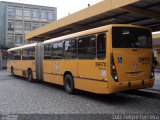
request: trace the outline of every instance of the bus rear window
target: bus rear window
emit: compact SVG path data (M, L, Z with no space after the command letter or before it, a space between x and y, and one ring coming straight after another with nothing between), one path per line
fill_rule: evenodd
M112 44L113 48L151 48L152 46L152 42L151 31L150 31L146 29L138 28L122 27L113 27L112 30Z

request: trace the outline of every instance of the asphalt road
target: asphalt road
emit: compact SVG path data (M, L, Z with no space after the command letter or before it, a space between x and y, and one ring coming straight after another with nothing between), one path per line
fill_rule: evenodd
M160 74L156 72L156 80L155 85L152 90L143 90L132 92L128 92L118 93L111 95L100 95L84 92L79 90L76 95L70 95L64 92L64 88L60 86L55 85L46 83L31 83L23 78L10 76L5 70L1 70L0 73L0 114L156 114L160 114Z

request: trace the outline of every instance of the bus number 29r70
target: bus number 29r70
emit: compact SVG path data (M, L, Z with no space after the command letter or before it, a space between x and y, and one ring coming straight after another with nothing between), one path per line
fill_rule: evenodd
M96 61L95 66L98 67L103 68L101 67L106 67L106 62L97 62Z

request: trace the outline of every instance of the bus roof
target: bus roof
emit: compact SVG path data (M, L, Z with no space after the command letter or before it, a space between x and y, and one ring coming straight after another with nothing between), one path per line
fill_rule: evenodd
M38 44L36 43L32 43L34 44L23 45L25 46L13 47L15 48L8 49L8 51L12 51L21 49L26 48L34 47Z
M61 40L70 39L68 38L73 38L81 36L83 36L96 33L103 32L107 31L109 26L111 25L107 25L105 26L96 28L83 31L71 34L56 38L55 38L48 40L44 41L43 43L45 44L57 41Z
M110 24L112 25L101 26L103 27L98 27L96 28L83 31L71 34L60 37L55 38L47 40L42 43L46 44L51 43L56 41L65 40L71 38L72 38L88 35L98 33L105 32L110 28L113 26L114 27L118 26L121 27L133 27L146 29L151 30L148 28L144 27L135 25L127 24Z

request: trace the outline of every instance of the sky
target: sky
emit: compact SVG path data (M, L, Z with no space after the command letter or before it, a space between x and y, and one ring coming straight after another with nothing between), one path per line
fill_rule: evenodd
M104 1L102 0L0 0L1 1L15 2L19 3L32 4L37 5L48 6L53 7L57 7L57 19L58 19L62 18L68 15L69 12L71 14L87 7L88 7L88 4L92 5L97 3L101 1Z

